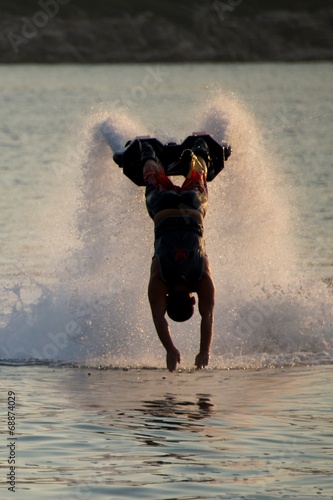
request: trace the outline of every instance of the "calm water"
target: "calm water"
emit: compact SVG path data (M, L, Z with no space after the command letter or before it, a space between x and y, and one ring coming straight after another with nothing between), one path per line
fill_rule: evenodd
M16 445L18 482L15 494L6 491L7 456L5 431L1 436L1 480L2 498L42 498L74 500L99 499L133 499L140 498L158 500L180 499L331 499L333 495L332 462L333 445L332 432L332 366L301 369L215 371L169 374L160 370L103 371L82 369L18 368L1 368L2 381L1 402L1 419L5 418L6 388L16 392L17 438Z
M333 498L332 459L333 266L332 233L332 125L333 64L55 66L0 66L1 101L0 140L1 151L0 220L0 327L1 421L1 498L66 499L110 498L167 500L214 499ZM174 375L165 372L165 357L153 328L145 293L152 251L153 228L145 212L143 192L126 179L112 161L112 152L136 135L155 135L163 140L180 139L200 129L230 141L235 149L223 172L210 185L210 206L206 221L206 243L217 288L216 325L210 370L193 372L193 362L198 349L198 315L185 325L171 325L176 345L182 353L182 370ZM6 481L10 437L7 428L8 390L16 393L16 493L8 491Z

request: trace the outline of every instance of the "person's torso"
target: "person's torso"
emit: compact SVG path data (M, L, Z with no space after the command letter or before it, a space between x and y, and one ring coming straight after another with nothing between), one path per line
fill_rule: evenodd
M159 191L149 186L146 190L146 204L150 217L154 218L157 213L163 210L170 209L178 209L181 211L187 209L192 209L196 210L205 216L207 208L208 197L206 192L193 189L194 190L188 190L177 192L171 190Z
M186 284L191 291L196 291L197 284L202 279L205 251L204 240L202 236L202 226L194 218L190 217L186 219L180 216L167 218L157 225L155 231L155 256L158 259L161 277L166 284L171 288L182 282Z

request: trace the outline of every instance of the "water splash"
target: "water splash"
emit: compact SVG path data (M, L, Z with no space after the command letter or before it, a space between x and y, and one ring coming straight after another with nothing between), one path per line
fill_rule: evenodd
M164 367L164 353L153 327L146 295L146 290L153 245L153 226L145 210L143 189L132 184L112 161L112 151L121 148L130 137L155 133L125 114L114 116L106 114L90 117L83 135L83 153L71 178L75 204L57 205L60 217L71 220L73 229L70 248L64 248L55 268L56 283L47 285L28 277L22 285L10 284L3 292L3 307L0 330L1 347L0 357L7 362L70 363L93 366L113 366ZM286 183L277 158L272 157L256 119L236 97L220 93L193 114L194 128L209 131L217 140L228 139L235 149L224 170L210 185L210 206L205 226L206 243L217 289L215 338L213 348L212 366L217 368L278 366L333 362L332 287L322 282L305 282L301 277L295 234L295 219L291 201L294 195ZM186 325L171 325L175 342L183 355L182 367L191 367L199 344L199 317L197 313ZM193 130L168 132L181 140Z

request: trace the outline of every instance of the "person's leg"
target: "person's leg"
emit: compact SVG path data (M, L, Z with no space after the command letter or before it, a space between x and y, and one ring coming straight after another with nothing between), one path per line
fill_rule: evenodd
M206 143L203 139L199 138L195 141L191 151L188 151L192 156L190 160L189 170L186 178L182 186L182 190L198 189L202 191L207 191L207 171L209 166L210 160L209 151L208 147Z
M187 178L190 178L192 176L192 172L195 171L202 175L207 175L207 166L206 162L204 158L195 154L194 154L191 161L190 168L188 173Z
M203 165L206 170L209 168L210 160L209 148L205 140L201 138L198 138L195 142L193 146L192 151Z
M143 177L147 185L152 185L156 186L158 183L158 177L160 173L164 173L164 169L162 165L159 161L153 148L149 143L143 141L142 146L141 163L143 166Z
M152 186L156 189L161 190L174 190L175 186L166 174L165 174L163 166L157 157L154 150L150 144L143 142L142 147L141 163L143 166L143 177L145 182L147 186Z

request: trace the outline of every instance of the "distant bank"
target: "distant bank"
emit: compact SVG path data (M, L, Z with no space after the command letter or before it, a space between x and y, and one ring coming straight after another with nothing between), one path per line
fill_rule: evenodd
M96 16L70 5L70 0L40 0L30 5L30 10L4 11L0 4L0 63L85 63L150 62L279 61L308 61L333 60L333 7L320 7L319 1L316 9L294 10L273 9L245 10L242 6L246 0L234 0L203 2L196 4L192 10L186 1L174 17L171 11L161 7L149 9L150 2L144 9L117 10Z

